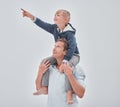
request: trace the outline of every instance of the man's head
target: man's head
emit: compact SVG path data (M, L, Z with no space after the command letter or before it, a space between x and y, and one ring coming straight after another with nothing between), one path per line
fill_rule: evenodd
M58 10L57 10L55 14L54 19L55 24L58 24L56 25L61 24L65 24L65 25L69 23L70 19L70 12L66 10L62 9Z
M68 48L68 43L66 39L58 39L56 43L55 44L54 48L53 49L53 57L57 58L55 59L61 58L59 59L63 59L67 52Z

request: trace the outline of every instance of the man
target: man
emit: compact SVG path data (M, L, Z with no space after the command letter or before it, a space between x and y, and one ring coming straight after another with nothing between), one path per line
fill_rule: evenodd
M82 98L84 95L85 91L84 82L85 76L83 72L82 73L82 69L78 70L77 67L73 69L69 65L65 63L63 69L64 69L63 71L64 73L59 72L60 66L63 62L64 56L66 55L68 47L67 41L64 39L58 39L54 46L53 53L52 57L56 58L57 62L57 64L55 65L50 65L50 62L48 61L44 61L40 66L40 71L38 73L36 80L36 89L39 90L37 86L40 86L38 85L37 85L40 80L42 84L42 77L46 71L46 73L49 73L49 83L48 87L42 87L41 89L41 93L47 94L48 91L48 107L78 107L78 102L76 96L79 96L77 97ZM67 101L66 81L66 77L68 79L72 87L73 91L73 104L68 104Z

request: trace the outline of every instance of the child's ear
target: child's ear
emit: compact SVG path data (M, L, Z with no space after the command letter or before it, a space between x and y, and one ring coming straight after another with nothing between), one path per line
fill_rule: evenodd
M63 19L65 20L65 23L69 23L68 22L67 18Z
M69 21L69 20L70 19L66 18L64 19L67 24Z

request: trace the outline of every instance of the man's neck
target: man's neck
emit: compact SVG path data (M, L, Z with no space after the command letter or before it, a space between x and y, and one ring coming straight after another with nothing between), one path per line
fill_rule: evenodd
M57 67L59 70L59 68L62 63L63 59L61 60L57 60Z

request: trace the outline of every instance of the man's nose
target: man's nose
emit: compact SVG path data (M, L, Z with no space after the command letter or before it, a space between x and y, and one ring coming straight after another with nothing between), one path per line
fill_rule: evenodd
M54 46L53 51L55 51L55 47Z

